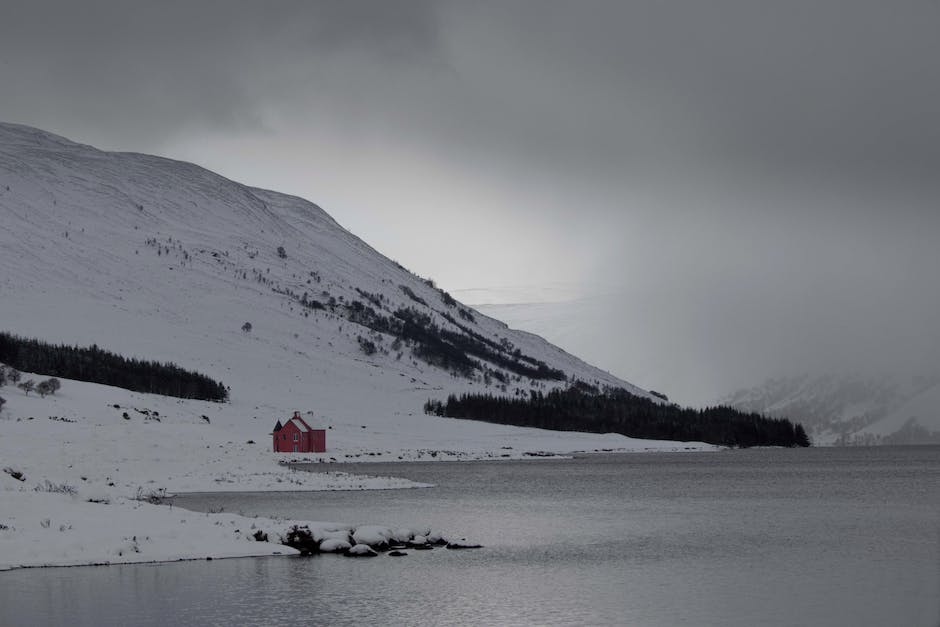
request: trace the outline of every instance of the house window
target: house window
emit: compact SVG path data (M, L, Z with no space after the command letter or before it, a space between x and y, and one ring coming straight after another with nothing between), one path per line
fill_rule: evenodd
M299 434L298 433L294 433L293 436L293 441L297 442L299 438L298 437Z

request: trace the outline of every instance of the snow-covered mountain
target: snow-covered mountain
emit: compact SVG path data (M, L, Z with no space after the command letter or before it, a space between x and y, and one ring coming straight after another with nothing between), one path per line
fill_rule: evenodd
M834 375L816 376L803 375L771 379L758 387L737 391L719 402L744 410L788 417L801 423L816 444L908 444L940 442L940 381L935 377L915 377L908 379L886 376Z
M528 333L516 331L451 299L449 295L376 251L339 225L317 205L302 199L235 183L195 165L142 154L104 152L33 128L0 123L0 264L0 327L15 334L71 344L96 345L129 356L173 362L223 381L236 399L251 400L263 414L303 407L327 419L394 425L394 416L420 413L423 401L452 392L484 389L509 396L564 385L574 379L646 393ZM409 322L434 335L446 334L445 349L456 339L464 355L442 353L440 343L401 336L401 312L410 310Z

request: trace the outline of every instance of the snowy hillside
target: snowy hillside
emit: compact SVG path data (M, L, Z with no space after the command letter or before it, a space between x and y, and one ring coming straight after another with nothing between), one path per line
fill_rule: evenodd
M888 377L836 376L832 375L816 377L804 376L772 379L757 387L736 392L719 401L742 410L755 411L777 416L786 416L802 423L816 444L909 444L931 441L930 431L940 435L940 413L937 409L940 398L940 385L935 378L918 377L904 380ZM911 431L915 424L920 430Z
M574 378L643 392L532 335L508 329L505 325L462 306L440 290L386 258L341 227L319 207L301 199L237 184L196 166L146 155L102 152L35 129L0 124L0 260L4 266L0 315L5 331L55 342L95 344L124 355L173 362L202 372L231 386L233 399L251 399L260 413L274 416L296 407L333 419L386 425L393 416L418 412L424 400L453 391L489 389L505 396L562 385ZM428 317L417 322L461 336L480 350L461 361L463 375L455 375L447 358L384 329L398 311L409 310ZM546 376L531 376L543 363Z

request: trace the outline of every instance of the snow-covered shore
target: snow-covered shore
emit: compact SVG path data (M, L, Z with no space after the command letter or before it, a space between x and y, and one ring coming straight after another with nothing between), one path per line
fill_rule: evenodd
M402 529L373 525L252 518L222 513L202 513L123 498L107 503L90 503L75 495L34 492L6 492L3 499L4 506L13 508L15 514L7 517L0 530L0 571L30 567L96 565L299 554L301 550L285 544L296 543L298 531L315 547L325 540L331 540L320 549L327 552L344 552L355 542L379 548L397 542L428 541L428 537L441 538L441 533L428 529Z
M357 490L419 488L426 485L399 478L355 475L335 470L342 462L527 458L533 453L565 454L577 451L712 450L710 445L634 440L613 434L563 433L417 415L397 417L394 428L334 422L327 431L328 454L298 456L270 453L271 416L254 418L257 408L238 401L220 404L136 393L108 386L65 380L57 393L43 398L7 386L0 389L7 402L0 414L0 468L10 470L0 473L0 568L175 560L295 553L288 546L254 541L253 532L261 526L283 529L286 521L248 519L229 514L199 514L146 502L147 497L183 492L300 490ZM324 461L324 472L295 471L283 461ZM273 416L290 416L287 407Z
M295 549L270 542L256 542L248 534L257 523L238 516L219 514L203 514L121 498L107 503L90 503L81 496L33 492L17 492L6 490L0 496L3 505L0 526L0 570L24 567L61 566L118 563L171 561L187 559L297 554Z

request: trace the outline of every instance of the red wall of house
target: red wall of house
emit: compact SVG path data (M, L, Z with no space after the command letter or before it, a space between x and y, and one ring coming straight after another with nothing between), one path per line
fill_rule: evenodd
M295 452L302 453L326 451L325 440L325 430L315 429L305 432L301 431L294 423L290 421L279 430L273 433L273 452ZM295 433L298 438L294 440Z
M295 452L295 444L296 446L296 452L307 452L306 449L307 444L306 439L307 434L300 431L293 422L289 422L278 431L274 433L274 448L275 452ZM293 440L296 434L297 440Z
M321 429L315 429L310 432L311 438L311 452L326 452L325 439L325 430Z

